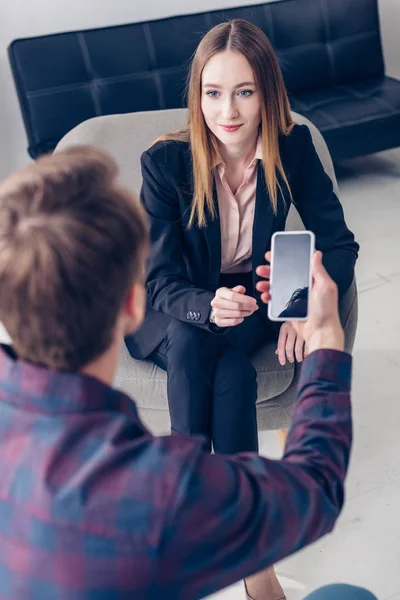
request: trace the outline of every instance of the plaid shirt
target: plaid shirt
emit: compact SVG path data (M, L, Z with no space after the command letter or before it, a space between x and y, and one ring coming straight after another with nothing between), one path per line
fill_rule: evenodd
M182 437L153 437L142 425L133 402L123 394L90 377L58 373L17 361L0 349L0 600L188 600L204 597L291 554L331 530L343 504L343 483L348 465L351 442L351 418L350 401L351 357L335 351L318 351L304 361L293 422L283 460L268 460L249 453L230 458L204 454L198 441Z

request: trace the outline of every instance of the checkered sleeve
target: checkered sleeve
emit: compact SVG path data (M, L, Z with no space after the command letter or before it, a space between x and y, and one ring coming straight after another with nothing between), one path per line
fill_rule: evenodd
M204 597L270 565L309 544L331 530L342 507L344 498L344 481L348 466L352 434L350 400L351 358L348 354L331 351L317 351L305 360L299 386L298 399L284 457L280 460L269 460L250 453L230 458L197 453L186 466L180 478L179 488L166 528L160 556L160 580L163 586L181 590L181 599Z

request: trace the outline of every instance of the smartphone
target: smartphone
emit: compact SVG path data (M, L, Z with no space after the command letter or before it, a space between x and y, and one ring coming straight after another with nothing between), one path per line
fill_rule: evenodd
M275 233L272 237L271 251L270 300L268 307L268 316L271 321L305 321L308 316L309 292L312 282L311 262L315 249L315 235L310 231L303 231L295 232L286 231Z

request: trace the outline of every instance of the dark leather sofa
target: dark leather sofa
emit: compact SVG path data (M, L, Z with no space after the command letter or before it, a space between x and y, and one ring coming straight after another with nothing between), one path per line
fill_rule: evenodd
M9 48L9 55L28 138L30 155L35 158L44 152L51 151L65 134L82 121L100 115L180 107L184 105L184 84L190 58L200 38L209 28L222 21L239 17L254 22L266 32L278 54L291 100L292 109L310 119L322 132L334 161L379 151L400 145L400 81L385 76L377 4L377 0L283 0L274 2L107 28L58 34L14 41Z

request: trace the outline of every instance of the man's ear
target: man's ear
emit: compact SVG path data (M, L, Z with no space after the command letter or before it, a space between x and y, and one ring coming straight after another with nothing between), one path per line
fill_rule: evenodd
M138 283L133 284L124 302L121 313L122 323L124 335L127 335L135 332L141 325L144 318L146 306L146 294L145 289L142 283L136 282Z

